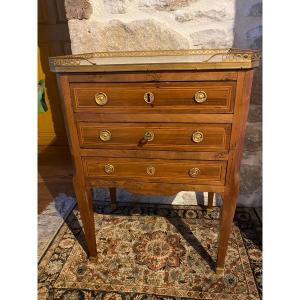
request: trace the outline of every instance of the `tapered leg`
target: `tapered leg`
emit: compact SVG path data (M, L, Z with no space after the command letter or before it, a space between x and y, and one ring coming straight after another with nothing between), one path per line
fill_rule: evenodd
M221 211L220 222L220 231L219 235L217 260L216 273L222 275L224 271L225 259L228 246L229 239L232 229L232 224L236 207L237 195L239 194L232 192L222 194L223 203Z
M207 212L210 213L211 213L213 209L213 205L214 193L212 192L208 192L208 201Z
M110 191L111 207L112 209L116 209L117 207L117 201L116 188L111 188L109 189Z
M75 176L73 182L74 187L77 201L80 214L82 222L86 240L88 253L87 254L90 259L97 259L97 251L95 233L94 217L93 213L92 200L92 194L90 189L86 190L86 189Z

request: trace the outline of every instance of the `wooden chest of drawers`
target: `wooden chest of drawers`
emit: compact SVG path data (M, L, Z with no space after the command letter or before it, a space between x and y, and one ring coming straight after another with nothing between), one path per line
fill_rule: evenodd
M92 259L97 256L91 194L92 187L104 187L110 189L112 205L116 207L116 188L125 188L135 193L158 194L173 194L182 190L209 191L208 211L212 209L212 200L215 192L220 193L223 201L221 214L218 253L216 261L216 272L222 274L224 267L225 257L239 190L239 171L253 75L253 69L259 64L259 56L257 52L242 50L216 50L159 51L116 53L97 53L50 58L50 67L57 75L63 101L63 107L71 151L74 163L74 186L88 246L88 254Z

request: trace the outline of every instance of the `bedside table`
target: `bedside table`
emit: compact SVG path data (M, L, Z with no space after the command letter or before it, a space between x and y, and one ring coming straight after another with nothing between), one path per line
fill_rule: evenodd
M216 273L223 274L225 258L239 191L240 172L239 172L254 69L259 63L259 55L256 51L233 49L217 49L213 50L194 50L96 53L49 58L51 70L57 73L71 153L73 158L75 172L73 179L74 187L87 243L89 258L96 258L97 254L91 192L93 187L109 188L113 207L116 207L116 188L124 188L134 193L145 194L172 194L184 190L203 191L208 192L208 210L211 210L214 193L219 193L222 198L218 252L216 264Z

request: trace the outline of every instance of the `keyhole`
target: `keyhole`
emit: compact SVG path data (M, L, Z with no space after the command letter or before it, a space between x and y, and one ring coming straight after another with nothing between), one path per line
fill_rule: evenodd
M150 92L146 92L144 95L144 101L148 104L152 104L154 100L154 95Z

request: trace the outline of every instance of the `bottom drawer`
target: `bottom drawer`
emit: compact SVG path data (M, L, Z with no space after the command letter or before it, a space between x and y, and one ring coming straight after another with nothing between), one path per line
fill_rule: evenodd
M177 183L202 184L217 184L222 185L224 184L227 162L225 161L216 161L172 160L150 159L140 159L136 158L132 159L126 158L87 157L83 159L86 177L94 177L111 180L132 180L152 182Z

